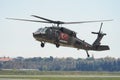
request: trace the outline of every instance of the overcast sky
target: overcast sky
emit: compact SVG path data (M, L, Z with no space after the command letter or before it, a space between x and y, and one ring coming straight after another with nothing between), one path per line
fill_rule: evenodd
M15 57L19 56L28 57L47 57L51 56L56 57L64 57L83 58L87 58L86 54L84 50L76 50L78 49L64 47L56 48L56 46L52 44L46 43L44 48L40 48L40 42L37 41L33 38L32 33L36 31L39 28L47 26L51 26L50 24L34 23L31 22L15 21L5 19L5 18L9 17L20 18L31 19L40 20L29 15L36 15L50 19L56 20L67 21L78 21L93 20L110 19L114 19L114 21L110 22L104 22L102 30L104 32L108 35L104 37L101 43L104 44L111 46L109 51L95 52L97 51L89 51L90 55L92 55L93 54L95 58L100 58L108 56L117 58L120 57L120 50L119 52L120 46L120 0L0 0L0 57L6 56ZM77 32L77 37L91 44L93 43L96 38L96 35L91 34L92 31L98 31L100 26L100 23L86 23L88 24L83 24L65 25L61 25Z

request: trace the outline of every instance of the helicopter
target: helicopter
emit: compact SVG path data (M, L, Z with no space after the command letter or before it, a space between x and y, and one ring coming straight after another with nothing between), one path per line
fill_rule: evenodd
M39 19L42 19L42 21L36 20L25 19L11 18L6 18L9 19L15 20L26 21L35 22L46 23L55 24L49 27L40 28L35 32L33 33L33 37L38 41L42 43L40 44L42 48L46 45L44 44L47 43L55 44L58 49L61 46L68 47L77 48L78 50L81 49L85 50L87 55L87 57L91 57L90 56L88 52L89 50L96 51L101 51L110 50L109 46L107 45L101 45L101 41L104 35L105 37L106 33L104 33L101 31L103 23L103 22L108 21L113 21L111 20L102 20L88 21L72 22L70 22L56 21L49 19L38 16L34 15L30 15L32 16ZM85 41L80 39L76 36L76 32L67 28L63 27L60 27L61 24L76 24L87 23L91 23L93 22L101 22L100 28L98 32L90 32L93 34L97 34L97 38L96 39L93 43L94 44L90 44L86 42Z

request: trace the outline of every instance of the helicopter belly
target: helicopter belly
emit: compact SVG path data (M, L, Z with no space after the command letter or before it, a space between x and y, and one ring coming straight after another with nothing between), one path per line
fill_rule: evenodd
M55 39L49 39L45 37L35 37L36 40L42 42L47 42L52 44L56 44L56 43ZM68 41L60 39L58 42L58 43L60 46L69 47L73 47L73 45L71 45Z
M38 41L43 42L47 42L52 43L52 40L41 37L37 37L39 38L34 38Z

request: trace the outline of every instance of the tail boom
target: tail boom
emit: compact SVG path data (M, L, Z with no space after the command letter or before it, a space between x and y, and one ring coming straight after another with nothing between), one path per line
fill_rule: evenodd
M91 50L100 51L110 50L109 46L105 45L100 45L98 46L93 46Z

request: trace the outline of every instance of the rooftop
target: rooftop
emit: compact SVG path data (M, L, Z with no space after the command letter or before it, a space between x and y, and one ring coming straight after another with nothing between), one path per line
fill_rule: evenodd
M0 61L11 61L12 59L13 58L7 57L0 57Z

